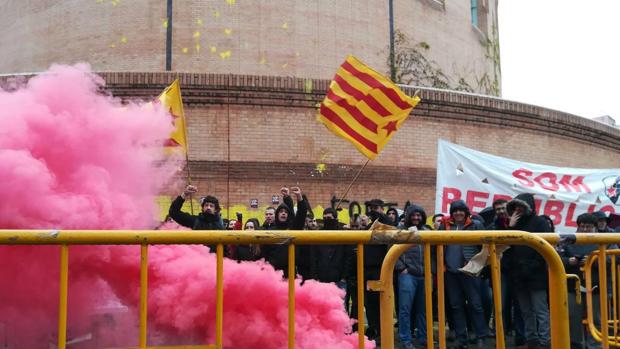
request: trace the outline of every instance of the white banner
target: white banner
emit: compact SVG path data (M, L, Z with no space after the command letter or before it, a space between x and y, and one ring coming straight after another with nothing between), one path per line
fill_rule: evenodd
M472 212L478 212L486 207L492 206L493 201L499 198L509 199L521 193L531 193L535 196L537 213L547 215L553 220L557 232L575 232L577 216L585 212L603 211L613 213L620 210L620 169L585 169L556 167L517 161L480 152L439 139L438 148L436 203L435 212L449 212L449 202L459 199L464 200Z

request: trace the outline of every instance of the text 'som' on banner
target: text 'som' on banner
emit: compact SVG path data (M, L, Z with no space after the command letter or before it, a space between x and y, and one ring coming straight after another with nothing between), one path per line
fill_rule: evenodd
M552 219L558 232L574 232L577 226L576 221L578 215L587 212L602 211L613 213L620 211L620 169L588 169L557 167L518 161L477 151L439 139L438 152L435 212L449 212L449 203L458 199L464 200L473 212L480 212L483 208L491 206L493 201L499 198L509 199L521 193L531 193L535 196L537 213L547 215Z

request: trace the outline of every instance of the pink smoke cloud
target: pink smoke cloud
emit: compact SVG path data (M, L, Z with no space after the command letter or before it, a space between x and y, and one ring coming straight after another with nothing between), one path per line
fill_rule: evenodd
M136 102L123 104L119 100L101 93L106 82L90 71L87 65L54 66L47 73L34 77L24 87L12 92L0 90L0 208L0 229L58 228L67 229L150 229L157 226L155 196L169 184L179 164L165 160L162 145L172 128L169 115L163 110ZM139 296L139 247L135 246L70 247L69 338L92 332L97 340L84 341L81 348L137 345L137 308ZM153 246L149 253L149 344L199 344L214 341L215 309L215 257L203 246ZM22 348L39 348L55 342L57 317L59 248L55 246L0 246L0 259L4 261L0 274L0 340ZM225 260L224 343L226 348L283 348L287 339L287 285L281 274L262 262L242 263ZM342 292L333 285L309 282L297 288L297 348L352 348L357 346L357 334L345 334L351 324L342 306ZM162 228L171 229L175 224L167 223Z

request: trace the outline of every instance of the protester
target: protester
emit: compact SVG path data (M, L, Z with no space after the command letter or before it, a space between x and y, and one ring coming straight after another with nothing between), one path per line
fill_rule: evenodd
M180 225L196 230L222 230L226 228L220 215L220 211L221 209L217 198L209 195L201 199L201 212L197 216L180 211L186 199L197 192L197 188L192 185L188 185L185 189L182 194L177 197L171 204L169 211L169 216Z
M530 247L522 245L512 245L509 253L505 254L502 263L508 272L510 278L514 281L519 305L525 325L525 337L529 347L541 347L545 348L550 346L549 307L547 298L548 274L546 262L540 254ZM545 219L536 215L536 209L533 194L525 193L517 196L507 204L507 212L510 217L509 224L510 229L531 232L551 232L551 228Z
M330 282L335 283L340 289L346 289L347 272L351 269L349 265L353 251L352 246L339 244L340 245L313 245L310 250L311 256L311 278L321 282ZM332 208L326 208L323 213L323 226L322 230L340 230L340 225L338 221L338 212Z
M605 233L610 232L614 232L614 229L610 228L608 225L610 221L610 218L608 214L602 211L597 211L592 213L596 219L597 221L596 226L597 224L597 231Z
M234 251L230 258L237 260L238 262L243 261L254 261L260 259L260 245L236 245ZM251 218L247 220L243 230L249 233L255 230L260 226L259 221L255 218Z
M472 323L476 338L476 344L478 348L486 348L485 339L488 334L488 326L485 322L480 291L481 278L462 273L459 269L463 267L470 259L480 251L481 247L476 245L445 245L445 259L446 271L444 275L447 296L455 328L459 348L468 348L467 321L465 299L470 308ZM481 223L472 220L470 211L464 201L458 200L450 203L450 216L444 218L438 230L485 230Z
M444 217L444 214L440 213L436 213L438 214L433 215L432 220L432 226L434 230L439 230L439 228Z
M398 275L398 332L402 348L407 349L413 349L414 345L425 346L427 341L426 330L425 288L424 261L424 248L421 244L417 244L409 249L400 256L396 264L395 269ZM424 210L419 206L411 204L406 211L404 228L408 229L413 228L419 230L426 230L429 228L425 224L427 216ZM414 344L412 334L413 327L416 329L416 340ZM411 322L412 316L414 319L413 326Z
M308 207L307 201L302 197L302 193L299 187L292 187L291 192L295 195L297 202L297 212L295 213L292 206L293 201L290 197L288 188L282 188L283 198L283 203L279 205L275 211L275 219L273 223L268 223L270 220L267 215L271 216L271 212L266 213L266 221L263 226L265 229L274 230L302 230L304 226ZM263 245L261 251L263 258L277 270L282 270L285 278L288 278L288 244L280 244L278 245Z

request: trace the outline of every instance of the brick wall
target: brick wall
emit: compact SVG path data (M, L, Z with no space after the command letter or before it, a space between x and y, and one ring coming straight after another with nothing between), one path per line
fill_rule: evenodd
M231 6L226 1L176 0L173 4L172 37L172 70L186 72L205 72L317 78L330 78L347 55L353 54L379 71L388 72L389 21L387 1L360 0L353 2L325 0L307 1L281 1L277 0L237 1ZM96 71L165 71L167 0L150 1L146 0L32 0L28 1L0 0L0 20L4 25L0 35L0 74L44 71L53 63L68 64L88 61ZM469 3L464 1L449 2L442 8L428 6L434 1L424 0L394 0L395 28L404 33L415 43L423 41L431 46L425 54L428 61L435 61L446 75L456 80L464 76L472 85L485 74L493 75L492 66L487 58L485 44L471 27ZM488 3L492 12L497 6L493 0Z
M316 104L321 101L329 80L312 80L312 89L307 88L306 79L271 77L167 73L102 73L112 94L124 98L156 96L175 76L181 79L189 128L191 173L203 192L207 191L219 196L224 204L248 204L250 199L257 198L261 206L268 203L282 185L300 185L308 194L313 205L327 205L333 195L339 196L365 160L350 144L328 132L316 119ZM361 201L375 196L401 204L410 199L432 211L434 202L437 139L441 138L482 151L519 160L560 166L594 168L620 167L620 130L583 118L539 107L492 98L446 91L421 89L422 101L379 157L366 168L348 197ZM318 163L326 163L326 171L321 174L315 169ZM5 76L0 82L7 83L12 79ZM413 89L404 88L411 95Z

